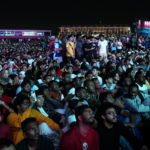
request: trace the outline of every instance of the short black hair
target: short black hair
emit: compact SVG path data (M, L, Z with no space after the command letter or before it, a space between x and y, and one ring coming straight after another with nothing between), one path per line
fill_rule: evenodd
M107 109L114 108L115 109L116 108L115 105L109 102L105 102L99 107L98 112L99 117L100 116L105 114Z
M85 110L86 109L91 108L87 105L82 105L78 107L75 109L75 115L77 120L78 120L78 116L82 115Z
M12 144L14 147L14 143L10 140L6 138L1 138L0 141L0 150L6 147L10 147Z
M26 127L29 123L36 122L37 124L37 122L36 118L32 117L26 119L21 123L21 127L24 133L26 131Z
M30 99L29 96L25 95L27 94L20 93L19 96L18 94L14 101L14 109L17 114L18 112L17 106L19 105L19 106L23 103L25 99L29 101L30 103Z

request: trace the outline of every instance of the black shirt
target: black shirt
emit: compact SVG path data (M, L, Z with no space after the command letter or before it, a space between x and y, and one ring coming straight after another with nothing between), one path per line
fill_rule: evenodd
M135 146L136 142L137 141L133 135L124 125L120 123L115 123L117 124L114 124L113 128L109 129L110 128L107 128L102 124L99 126L98 131L100 139L100 150L117 150L119 149L120 135L121 135L126 138L129 143L133 145L131 146Z
M38 150L54 150L54 148L52 142L51 142L49 138L48 140L48 138L43 136L39 136L38 144L37 149ZM26 139L23 140L16 145L16 150L29 150Z

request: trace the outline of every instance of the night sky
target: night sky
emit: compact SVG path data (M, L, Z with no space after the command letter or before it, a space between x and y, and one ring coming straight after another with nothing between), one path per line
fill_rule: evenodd
M31 0L29 1L20 1L17 3L6 1L0 5L1 6L0 11L0 28L3 29L7 28L14 29L49 29L53 27L67 25L74 25L78 26L82 25L91 25L89 26L96 25L130 25L139 18L142 19L150 19L149 6L146 0L142 0L140 3L135 0L105 0L101 1L91 0L89 2L84 0L68 1L63 0L59 1L46 1L42 0L31 3Z

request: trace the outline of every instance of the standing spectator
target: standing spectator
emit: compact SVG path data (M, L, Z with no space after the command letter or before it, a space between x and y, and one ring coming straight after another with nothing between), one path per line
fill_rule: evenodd
M78 34L77 37L76 49L77 53L77 58L80 60L84 59L83 58L84 53L83 50L83 42L81 34Z
M103 59L107 58L108 52L108 44L106 40L105 40L103 35L100 36L100 41L98 43L98 55L102 57L102 59Z
M69 40L66 44L66 54L68 61L74 64L75 54L75 50L74 37L73 35L69 35L68 38Z
M93 112L90 107L86 105L83 105L76 108L75 114L77 121L77 125L75 126L69 131L65 134L63 136L60 143L60 150L99 150L99 138L97 132L90 126L94 121L94 116Z
M54 50L53 58L54 60L58 60L59 63L63 62L62 55L62 48L59 42L58 38L56 38L53 45L53 52Z
M92 43L90 39L90 37L87 37L86 41L83 47L84 47L85 57L88 62L91 62L94 48Z

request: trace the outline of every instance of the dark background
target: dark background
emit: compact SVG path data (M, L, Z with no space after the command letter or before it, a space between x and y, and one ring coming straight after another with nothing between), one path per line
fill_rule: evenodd
M83 25L88 25L92 26L101 25L130 25L138 19L144 19L149 20L149 3L145 0L140 1L130 0L97 0L99 1L93 0L88 1L82 0L77 0L63 1L65 0L57 1L50 1L52 0L46 1L42 0L38 1L23 1L4 1L0 6L0 28L3 29L9 29L7 28L14 29L54 29L55 27L69 25L74 25L78 26Z

